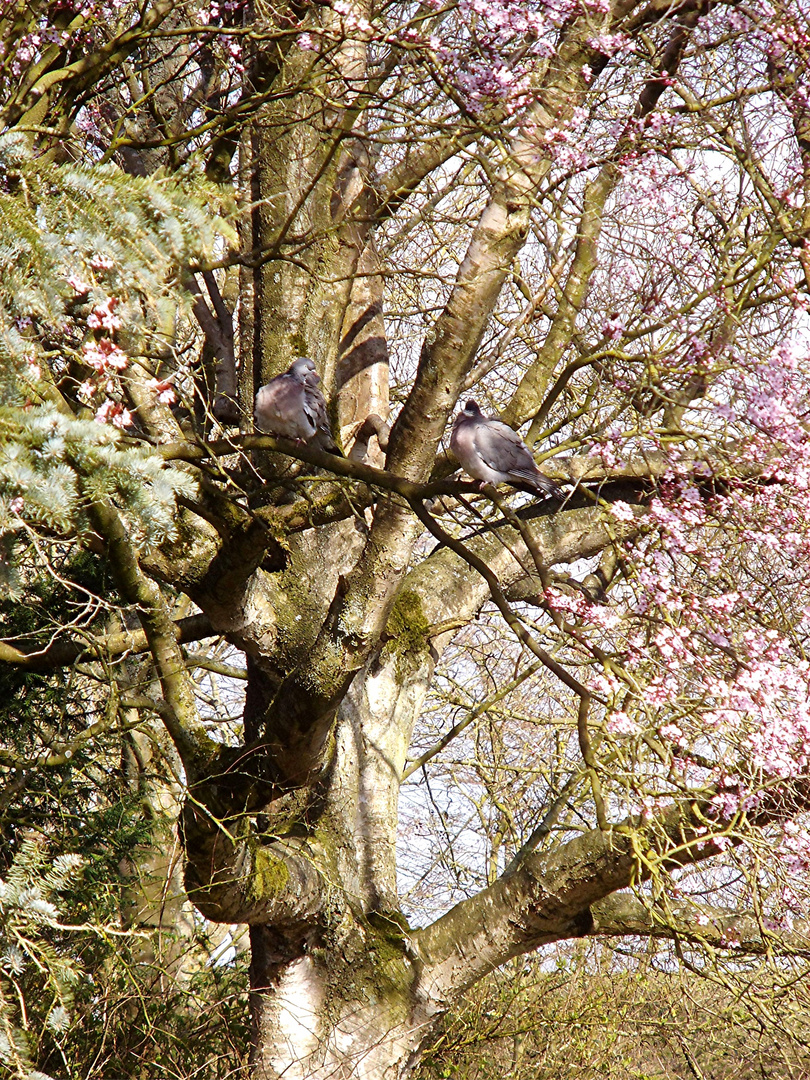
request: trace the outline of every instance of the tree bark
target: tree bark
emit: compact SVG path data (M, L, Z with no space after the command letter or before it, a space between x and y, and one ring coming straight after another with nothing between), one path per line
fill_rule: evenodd
M251 924L251 1004L254 1026L253 1066L259 1080L347 1078L402 1080L412 1073L441 1016L462 991L500 962L544 943L592 932L590 905L631 882L637 866L630 836L593 831L549 857L527 853L489 888L421 931L408 928L398 903L396 878L397 804L410 738L437 661L453 634L441 626L470 620L490 596L489 584L458 552L445 546L409 570L422 523L409 502L392 490L377 497L373 511L287 537L284 569L261 569L261 536L254 555L247 522L225 542L227 576L209 573L191 592L213 627L249 656L244 751L226 755L192 790L184 821L189 893L209 919ZM337 50L328 74L305 51L288 51L277 101L263 110L251 137L255 253L251 311L244 318L244 357L252 347L254 382L240 381L247 395L301 353L315 357L340 435L349 442L370 412L388 417L388 356L373 228L419 182L420 154L407 174L369 181L374 165L363 133L362 100L368 82L366 47L348 37ZM439 444L510 268L526 240L537 188L551 165L542 135L569 118L588 90L582 67L597 71L606 59L589 44L587 26L571 21L523 124L518 126L430 339L423 349L412 389L393 427L384 462L390 473L418 485L429 480ZM542 593L536 566L590 556L617 542L622 526L607 530L597 508L573 508L531 523L532 548L508 525L471 539L468 547L504 588ZM610 167L589 194L588 218L552 350L556 362L566 345L592 269L602 209L617 174ZM543 357L519 391L515 409L535 408ZM453 151L447 141L427 146L421 158L436 165ZM317 28L328 34L333 15L324 8ZM359 1L354 16L369 15Z
M425 495L449 490L431 482L439 448L505 284L526 241L542 184L553 166L549 142L571 120L607 59L593 40L596 9L570 18L519 122L496 110L503 150L440 312L425 339L410 389L389 432L389 356L376 230L426 177L481 134L470 117L413 147L386 173L380 139L363 115L372 94L385 89L386 63L372 67L363 26L373 14L369 0L307 9L307 33L326 46L309 49L296 34L272 35L263 55L261 33L275 13L256 0L252 71L261 106L241 140L239 180L251 216L243 228L237 373L230 320L212 276L205 278L216 318L197 290L196 313L219 365L218 402L208 420L237 418L221 403L239 398L246 431L255 390L303 354L316 360L335 433L354 459L337 461L326 480L323 458L300 449L292 470L281 440L248 436L209 444L187 440L176 416L147 393L145 379L133 374L127 393L144 429L166 458L200 465L199 496L184 505L176 541L140 553L111 501L100 499L88 511L124 601L137 611L143 630L100 643L61 643L30 657L9 644L0 657L29 668L149 647L163 695L161 715L189 783L182 823L187 896L211 922L250 925L253 1066L257 1080L404 1080L413 1073L441 1018L466 989L500 964L547 943L597 933L635 932L644 913L607 898L646 876L639 850L655 851L664 865L701 861L714 852L700 830L706 803L685 797L649 819L610 821L599 799L587 724L588 689L536 640L508 604L545 605L551 567L614 552L639 531L643 499L626 520L609 520L594 497L519 518L490 493L502 517L461 540L435 525ZM492 600L520 642L581 701L575 726L585 764L571 789L590 781L598 825L547 852L528 842L491 884L422 929L408 926L398 899L396 868L398 802L413 731L437 666L457 627L468 623ZM574 256L542 349L518 385L505 415L515 425L541 414L555 372L569 347L595 270L605 208L622 174L611 159L586 187ZM198 714L181 644L205 634L221 635L246 655L244 743L237 747L211 740ZM614 149L617 157L632 144L636 123L653 110L704 6L625 1L605 20L604 31L672 17L676 28ZM670 458L655 452L607 471L596 458L569 460L567 480L639 484L668 471ZM225 494L203 467L240 451L266 482L246 499ZM201 611L176 626L158 581L182 590ZM212 151L210 172L222 179L236 144L227 130ZM440 542L430 554L415 557L426 526ZM318 484L291 488L309 461ZM90 58L104 72L118 52ZM156 4L150 26L167 17L167 5ZM155 858L155 867L171 882L176 871ZM140 921L160 917L145 905ZM82 63L69 76L82 86Z

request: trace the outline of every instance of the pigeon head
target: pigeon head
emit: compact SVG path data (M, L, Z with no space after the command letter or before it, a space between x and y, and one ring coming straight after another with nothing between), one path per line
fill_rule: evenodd
M305 357L299 357L290 367L287 373L301 380L315 381L319 381L319 376L315 364L312 359Z
M463 410L463 414L468 417L477 417L482 415L479 407L476 401L471 399L466 404Z

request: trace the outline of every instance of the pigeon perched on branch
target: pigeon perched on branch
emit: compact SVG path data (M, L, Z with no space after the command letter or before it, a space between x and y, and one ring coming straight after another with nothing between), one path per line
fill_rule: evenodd
M536 465L530 451L519 435L503 422L484 416L474 400L470 400L454 421L449 448L464 470L475 479L491 484L508 483L518 488L527 489L541 495L551 495L562 499L563 493L556 483L541 472Z
M341 452L335 443L329 425L325 399L319 387L320 378L313 361L306 357L300 357L290 365L286 372L272 379L257 392L254 405L255 426L259 430L301 443L309 444L342 457Z

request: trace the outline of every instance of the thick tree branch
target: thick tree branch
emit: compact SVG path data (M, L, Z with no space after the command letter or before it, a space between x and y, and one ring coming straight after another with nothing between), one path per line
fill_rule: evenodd
M506 960L554 940L596 932L591 907L619 890L652 877L659 867L667 871L705 861L724 850L705 829L710 795L704 792L701 798L674 804L649 818L633 817L607 831L594 829L545 854L530 852L508 868L493 885L459 904L439 920L414 935L415 945L426 963L425 975L441 1000L446 1000ZM806 779L796 781L789 792L780 787L768 794L748 817L748 827L759 828L784 821L808 806L810 788ZM604 918L605 933L618 931L619 915L608 905ZM637 910L628 916L642 918Z
M226 825L213 820L208 811L194 802L193 791L184 808L183 833L187 857L185 879L188 896L207 919L223 923L270 924L282 932L310 924L319 916L328 902L329 891L326 878L316 869L316 861L306 842L294 838L278 839L263 843L254 837L249 841L238 839L229 831L238 824L233 819Z
M206 443L186 441L159 445L154 449L166 461L183 461L202 464L208 459L230 456L238 451L267 450L279 452L340 476L396 493L406 499L428 500L441 495L454 496L479 493L478 482L440 478L421 483L412 481L387 469L383 470L350 458L340 458L308 446L299 446L286 440L266 435L244 435ZM703 455L687 449L680 451L676 459L664 451L649 451L607 468L599 458L585 454L569 457L548 459L543 464L544 471L553 479L563 483L626 481L654 481L671 472L675 463L682 475L693 474L699 483L710 478L720 481L747 480L763 476L763 468L747 460L735 461L736 444ZM449 458L440 458L436 472L446 476L448 470L458 471L458 465ZM293 513L286 507L267 509L268 514Z
M475 229L446 306L436 322L431 344L425 344L412 390L392 430L389 442L388 467L415 481L425 480L434 461L438 444L474 359L509 268L527 239L531 211L540 182L551 167L551 159L542 148L541 136L553 126L566 122L588 88L581 72L585 64L598 71L605 59L584 43L584 28L575 21L559 48L549 73L526 120L511 143L508 163L502 168L487 205Z
M118 513L108 504L97 502L90 507L90 516L96 529L106 542L109 560L120 592L126 602L134 605L152 654L167 706L163 720L182 760L189 779L193 780L218 750L218 746L211 741L198 718L192 680L189 676L172 621L159 587L142 573L133 545Z
M416 146L408 148L402 161L396 164L384 177L380 177L376 186L374 212L377 221L382 221L396 213L399 208L417 189L422 181L461 150L480 138L482 133L477 127L472 128L460 126L449 134L445 132L432 138L419 142Z
M415 500L411 505L415 514L433 535L470 565L486 582L492 599L504 619L519 641L535 655L540 662L570 689L583 700L590 700L590 692L556 660L534 638L515 614L504 595L499 581L488 565L476 554L441 528L419 501Z
M593 937L617 937L634 935L669 940L676 939L714 948L755 955L774 954L810 957L810 927L796 925L790 930L766 928L750 913L715 908L701 903L678 903L668 900L664 910L643 903L636 895L622 892L600 901L591 907L594 920Z
M549 854L528 853L517 867L504 873L492 886L457 905L443 917L413 936L414 944L425 963L424 976L439 1001L448 1001L489 971L513 957L555 940L587 935L593 931L592 905L647 875L648 871L639 861L640 851L657 850L666 864L666 847L677 848L677 856L670 858L670 866L699 861L717 853L717 847L706 839L691 808L673 806L648 823L633 818L607 832L597 829L576 837Z

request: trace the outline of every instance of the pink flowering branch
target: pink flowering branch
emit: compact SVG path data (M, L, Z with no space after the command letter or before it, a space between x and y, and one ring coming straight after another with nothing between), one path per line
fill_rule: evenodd
M679 11L675 28L662 55L661 72L647 81L637 100L632 114L620 135L611 158L586 186L573 259L565 280L559 290L560 302L536 361L525 373L503 415L504 421L518 427L529 417L534 418L527 436L529 445L537 438L550 406L560 393L566 381L582 364L570 365L548 393L553 374L573 339L577 319L587 296L592 277L598 266L598 248L606 203L623 175L619 163L623 155L636 144L640 122L651 115L668 84L667 80L678 68L700 14L701 8L687 6ZM605 324L604 339L610 341L623 336L624 324L615 318Z
M175 7L173 0L153 0L145 8L135 25L65 66L56 66L63 55L60 49L52 50L53 60L44 72L39 65L32 66L15 93L11 95L0 112L0 127L7 128L37 124L42 116L49 114L54 120L57 111L56 100L60 101L63 109L69 112L85 90L93 86L107 73L126 60L171 13Z

